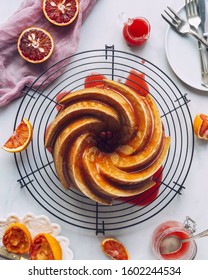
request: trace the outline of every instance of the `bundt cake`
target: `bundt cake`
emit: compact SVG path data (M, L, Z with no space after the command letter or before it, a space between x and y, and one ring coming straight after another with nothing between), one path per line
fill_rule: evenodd
M45 147L51 147L56 171L61 184L67 189L74 187L91 199L97 202L104 204L111 205L114 199L120 197L128 197L139 194L150 188L156 183L152 181L152 176L162 165L166 157L170 144L170 137L166 137L164 134L162 123L158 109L151 95L141 96L127 86L117 82L106 79L103 82L103 87L97 87L87 88L68 94L63 98L59 102L63 107L52 122L46 134L45 141ZM98 137L104 132L112 132L116 140L116 144L113 151L106 151L98 146Z

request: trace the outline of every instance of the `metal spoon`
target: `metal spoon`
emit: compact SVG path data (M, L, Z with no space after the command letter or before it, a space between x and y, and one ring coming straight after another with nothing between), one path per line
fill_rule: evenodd
M169 254L177 252L181 248L182 244L182 243L191 241L192 240L202 237L208 236L208 229L198 234L185 239L181 239L175 236L171 235L170 235L166 237L161 241L159 249L161 254Z

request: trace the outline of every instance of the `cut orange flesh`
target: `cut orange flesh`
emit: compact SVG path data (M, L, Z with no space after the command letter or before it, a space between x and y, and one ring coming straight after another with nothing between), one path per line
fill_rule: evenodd
M60 245L57 239L51 235L49 234L44 233L40 233L33 238L32 243L30 248L30 252L29 252L31 260L61 260L62 258L62 250Z
M197 114L195 117L193 125L194 129L194 132L196 136L200 139L208 140L208 115L202 114Z
M127 250L123 244L117 240L113 238L107 238L102 241L101 246L102 251L109 257L115 260L129 260L129 255Z
M18 126L12 135L6 142L2 148L6 151L9 152L13 153L20 152L25 149L26 149L30 142L32 138L32 135L33 129L31 124L25 117Z
M43 0L43 12L48 21L58 26L66 26L70 24L75 20L78 15L79 11L79 5L78 0Z
M6 249L10 252L20 254L24 254L29 252L29 250L31 243L32 240L31 235L29 231L25 225L20 223L11 223L13 224L9 225L3 235L2 242Z
M44 62L45 61L50 57L54 49L54 41L52 35L44 29L35 27L31 27L26 29L20 34L18 41L17 46L18 51L22 58L28 62L35 64Z

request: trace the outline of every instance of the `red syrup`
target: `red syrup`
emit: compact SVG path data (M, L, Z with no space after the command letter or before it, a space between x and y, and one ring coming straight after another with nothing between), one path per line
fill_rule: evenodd
M126 23L124 23L123 32L123 36L128 45L133 46L139 46L145 43L148 39L150 34L150 30L151 28L149 23L146 19L141 17L136 17L138 18L128 19Z
M48 152L52 154L53 152L53 151L52 147L48 147L46 148ZM46 128L45 135L45 139L46 137L46 136L50 127L51 124L49 124ZM44 142L45 142L45 141L44 140Z
M149 204L157 198L159 191L162 179L162 173L163 169L161 166L158 171L153 175L153 182L155 179L155 185L148 190L138 195L130 197L120 198L120 200L136 205L140 206L144 206Z
M64 107L61 105L59 105L59 101L63 98L68 94L71 92L64 91L59 93L56 95L56 96L55 100L57 104L56 105L56 110L59 111Z
M168 221L161 223L155 230L152 237L152 249L154 254L157 259L170 260L185 260L194 259L196 254L197 248L195 243L193 240L183 243L182 242L182 246L177 252L170 254L161 254L160 249L160 245L163 239L168 236L175 236L181 239L187 238L191 236L192 234L191 230L187 229L184 225L183 223L176 221Z
M93 73L92 73L87 76L86 77L84 81L84 88L97 87L102 87L104 85L103 80L107 78L103 75L99 73L95 72Z
M126 85L132 89L137 93L140 95L145 97L149 92L149 87L146 81L145 80L145 74L137 71L133 69L131 69L126 79L125 84Z

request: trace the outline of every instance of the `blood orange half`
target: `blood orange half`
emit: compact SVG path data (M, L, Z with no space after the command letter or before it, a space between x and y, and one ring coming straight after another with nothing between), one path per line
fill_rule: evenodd
M62 249L57 239L50 234L46 233L39 233L33 238L29 253L31 261L32 260L61 260L62 258Z
M53 51L54 47L54 43L53 38L50 33L45 30L41 28L33 27L31 27L26 29L20 34L17 45L18 51L22 58L29 62L34 63L40 63L46 61L51 55Z
M28 229L24 224L18 223L11 223L6 229L3 235L2 242L5 247L9 253L10 252L19 254L23 254L28 253L29 249L31 245L32 239L31 235Z
M46 18L52 23L59 26L65 26L70 24L74 21L77 16L79 12L79 5L78 0L43 0L43 12Z

